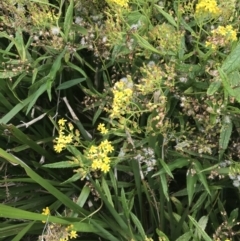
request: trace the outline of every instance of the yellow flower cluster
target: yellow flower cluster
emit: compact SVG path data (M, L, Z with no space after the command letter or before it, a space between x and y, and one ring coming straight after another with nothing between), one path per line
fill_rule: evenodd
M50 210L47 206L46 208L43 208L42 215L46 215L46 216L50 215ZM47 222L43 221L41 222L45 223Z
M67 145L72 143L74 141L79 142L79 138L80 134L78 130L77 131L76 129L74 134L73 131L74 127L73 127L72 123L68 123L67 128L66 127L66 122L68 121L62 118L58 121L59 129L59 137L55 138L54 143L55 143L54 148L55 151L59 153L64 149L65 149ZM68 134L65 133L68 132Z
M108 133L108 131L105 126L105 124L101 123L100 123L97 128L98 131L100 131L100 133L104 135Z
M114 97L113 101L112 108L110 116L112 118L118 118L122 115L124 115L127 107L132 99L133 91L131 88L127 87L125 83L122 81L120 81L116 83L113 90Z
M208 37L208 41L206 41L206 45L207 47L211 47L212 49L216 49L218 46L223 47L227 45L232 42L237 40L237 33L230 24L225 27L224 26L220 26L216 29L211 31L212 36Z
M214 34L218 34L222 36L225 36L226 40L229 41L236 41L237 39L237 34L235 30L232 29L234 28L230 25L225 26L227 27L219 26L216 30L210 31Z
M43 239L44 238L49 241L53 241L57 240L62 241L67 241L70 239L76 238L77 237L77 233L76 232L73 228L73 225L70 225L65 228L59 224L56 224L55 223L47 225L47 234L42 236L41 238ZM50 215L50 211L48 207L44 208L43 209L42 214L45 215ZM42 222L45 223L45 221Z
M94 171L96 170L100 170L105 173L109 171L110 167L110 159L107 155L113 151L114 149L110 142L107 140L105 140L101 142L99 146L92 145L89 149L87 153L87 158L91 160L92 162L91 167Z
M198 4L196 6L196 15L208 14L213 16L215 15L219 15L221 13L220 9L217 4L216 0L199 0Z
M108 3L113 4L111 3L118 5L120 7L127 7L128 5L128 0L107 0Z

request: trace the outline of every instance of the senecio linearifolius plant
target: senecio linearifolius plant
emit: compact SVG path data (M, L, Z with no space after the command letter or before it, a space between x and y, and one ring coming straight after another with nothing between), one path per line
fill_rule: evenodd
M69 168L73 170L71 177L67 175L64 184L84 183L84 190L87 194L74 201L91 212L79 221L88 219L95 228L91 231L102 240L166 240L238 240L238 215L240 178L238 163L240 155L239 132L239 95L240 91L239 72L239 25L240 7L237 0L205 0L141 1L110 0L102 1L90 0L46 1L41 2L24 0L17 2L4 0L0 5L3 16L0 20L2 36L16 44L14 61L3 61L1 69L4 76L8 77L9 85L16 87L22 80L16 78L25 71L27 79L31 76L31 83L36 82L33 88L26 80L22 86L29 85L30 93L39 89L43 91L45 71L51 65L57 66L62 82L55 81L56 72L50 71L46 92L50 97L51 88L57 91L59 98L74 86L78 86L84 95L84 100L79 100L79 94L72 88L72 94L68 104L73 107L70 112L74 120L61 114L59 119L53 122L58 132L53 141L53 150L62 161L44 164L44 168ZM46 217L41 237L50 240L66 240L80 237L82 229L75 226L58 224L49 221ZM19 36L29 37L26 48L28 52L20 51ZM89 123L80 125L72 111L80 118L85 116ZM45 206L42 214L50 217L55 213ZM69 76L69 71L74 77L69 84L62 76ZM77 214L70 215L70 210L65 219L76 218ZM58 100L56 110L61 110L61 104Z

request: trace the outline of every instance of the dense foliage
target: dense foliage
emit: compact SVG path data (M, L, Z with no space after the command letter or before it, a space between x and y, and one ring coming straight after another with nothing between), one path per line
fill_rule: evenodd
M6 241L31 240L63 241L67 240L158 241L230 241L240 240L239 224L240 182L240 49L239 35L240 2L236 0L174 0L170 1L142 0L40 0L2 0L0 4L0 109L1 113L0 160L0 199L0 240Z

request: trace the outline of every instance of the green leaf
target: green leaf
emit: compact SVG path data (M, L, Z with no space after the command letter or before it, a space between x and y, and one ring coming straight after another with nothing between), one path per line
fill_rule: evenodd
M81 192L78 198L76 203L81 207L83 207L85 203L88 199L90 192L91 194L91 190L86 184L81 191Z
M185 166L188 166L190 162L189 163L189 159L185 158L177 158L177 159L170 163L168 163L168 167L170 170L171 171L175 170L175 169L179 168L179 169ZM151 176L154 177L160 174L166 173L166 171L167 170L163 169L153 175Z
M71 68L77 71L81 74L86 78L87 78L87 75L86 74L81 68L70 62L65 63Z
M28 232L31 228L35 222L36 221L32 222L31 222L18 233L12 240L13 241L21 241L24 235L28 233Z
M67 50L66 47L58 56L54 61L49 73L48 76L47 76L50 81L51 81L55 80L57 72L60 70L61 66L61 62L64 57L65 54Z
M160 239L159 240L169 241L168 237L160 230L158 229L156 229L156 232Z
M223 63L221 68L227 75L235 70L240 69L240 57L239 59L240 53L240 43L238 43L238 44L231 52L227 57Z
M166 196L167 201L169 201L168 186L166 176L166 174L160 174L160 178L161 182L160 184L162 188L165 198Z
M49 84L45 83L32 95L31 94L32 98L29 105L28 106L26 113L27 115L29 112L35 104L39 97L40 96L47 90L48 85Z
M235 209L230 213L230 217L229 217L227 222L229 226L236 224L239 212L239 209L237 208Z
M128 219L129 219L130 211L131 211L128 206L127 203L127 201L124 190L125 189L121 188L121 200L122 206L124 213L125 217Z
M224 122L221 128L220 132L219 147L220 149L219 156L220 159L227 148L231 137L232 129L233 127L232 122L229 116L225 116L224 118L228 120Z
M62 161L60 162L52 163L43 165L43 167L52 168L66 168L75 167L79 166L79 163L76 163L72 161Z
M69 36L69 32L70 32L73 21L73 12L74 4L74 0L70 0L70 3L66 12L65 16L64 25L63 25L65 40L67 41Z
M203 170L202 166L199 161L195 160L194 159L194 164L197 174L198 178L203 185L205 189L208 193L210 195L211 195L210 188L209 190L208 182L206 176L206 174L201 171Z
M192 234L190 230L189 232L187 232L178 238L176 241L187 241L192 240Z
M218 92L219 87L220 89L221 83L220 81L215 81L213 82L212 82L207 90L207 95L213 95L217 90Z
M198 222L199 227L203 230L205 230L207 225L208 220L208 216L202 216ZM201 238L201 234L197 228L196 230L196 234L199 238L200 239Z
M60 90L69 88L78 84L86 80L86 78L76 78L78 79L73 79L65 82L61 84L57 87L57 90Z
M65 181L61 183L64 184L71 183L76 181L80 179L82 178L80 177L82 177L80 173L75 173L74 175Z
M149 42L139 35L135 33L133 35L136 39L138 43L140 46L141 47L154 53L161 54L161 52L160 52L149 43Z
M164 162L165 161L160 158L159 160L163 167L165 171L170 177L174 178L174 177L170 169L166 163Z
M102 177L102 190L104 191L104 195L105 194L107 199L110 204L114 207L113 201L112 200L112 196L110 192L109 188L106 182L104 177Z
M131 212L130 211L130 215L133 222L137 228L139 232L142 237L142 240L144 240L146 235L145 234L145 233L140 221L139 220L136 215Z
M189 215L188 216L189 218L193 224L196 228L198 232L205 241L212 241L212 240L202 228L196 221L194 218Z
M161 7L156 4L154 5L161 14L165 17L167 21L175 27L177 28L178 26L174 19L171 15L164 11L162 7Z
M188 199L189 205L191 205L194 193L195 193L195 189L198 178L196 174L192 174L191 172L191 168L190 168L187 173L187 189Z

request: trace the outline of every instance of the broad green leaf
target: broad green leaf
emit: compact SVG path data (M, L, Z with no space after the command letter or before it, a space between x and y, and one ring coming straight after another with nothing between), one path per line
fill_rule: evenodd
M163 10L163 8L159 6L156 4L154 5L159 12L165 17L167 21L175 27L177 28L178 27L177 24L172 16Z
M20 28L18 28L15 34L16 34L15 41L15 45L20 56L22 61L25 61L26 59L26 52L23 38L23 34Z
M228 218L228 222L227 220L229 226L236 224L238 220L237 220L239 212L239 209L237 208L235 209L232 211L231 210L230 217Z
M124 190L125 189L121 188L121 201L124 214L125 215L127 219L129 219L130 211L131 211L128 206L127 203L127 201Z
M198 232L204 240L205 241L212 241L212 240L202 228L196 221L194 218L189 215L190 216L188 216L191 221L196 228Z
M192 240L192 234L190 230L189 232L187 232L178 238L176 241L188 241Z
M82 177L80 173L75 173L74 175L65 181L61 183L64 184L71 183L76 181L82 178Z
M193 196L195 193L196 184L198 179L198 176L196 174L192 174L191 172L191 168L190 168L187 173L187 189L188 199L189 205L191 205L193 197Z
M229 95L233 97L239 102L240 102L240 96L237 88L236 90L232 88L230 82L229 78L225 72L220 68L218 68L218 71L220 75L222 83L223 83L224 89ZM225 96L225 101L226 103L227 99Z
M86 184L81 191L81 192L78 198L76 203L81 207L83 207L86 202L88 199L90 192L91 194L91 190Z
M57 87L57 90L60 90L69 88L78 84L86 80L86 78L76 78L78 79L73 79L65 82L61 84Z
M47 221L61 224L70 224L70 221L65 220L62 218L57 217L53 216L48 216L37 213L32 212L19 209L20 208L11 207L4 204L0 204L0 217L6 218L17 219L35 220L38 221L44 221L49 220Z
M206 176L206 174L201 171L203 170L202 166L199 161L195 160L193 161L194 165L194 166L196 170L199 181L202 183L205 189L208 193L210 195L211 193L209 188L208 183Z
M161 164L163 167L163 168L168 175L173 178L174 178L172 173L168 166L168 165L164 162L165 161L160 158L159 160Z
M167 201L169 201L168 186L166 176L166 174L162 173L164 174L160 174L160 182L161 180L160 184L162 188L165 198L166 196Z
M219 87L220 89L221 83L220 81L215 81L213 82L212 82L207 90L207 95L213 95L217 90L218 92Z
M43 165L43 167L52 168L66 168L75 167L79 166L79 163L75 163L72 161L62 161L60 162L52 163Z
M42 86L41 84L41 87L33 94L30 96L32 97L27 109L26 114L30 113L29 112L35 104L39 97L40 96L47 90L48 84L46 81Z
M208 216L202 216L198 222L199 227L203 230L205 230L208 222ZM201 232L200 234L198 229L196 229L196 234L199 238L199 240L201 236Z
M156 232L160 239L159 240L169 241L168 237L160 230L158 229L156 229Z
M63 26L65 39L67 42L71 28L73 21L73 12L74 4L74 0L70 0L70 3L68 7L65 15L64 24Z
M133 35L136 39L138 43L140 46L141 47L154 53L161 54L161 52L160 52L149 43L149 42L139 35L134 33Z
M220 132L219 147L220 149L219 156L220 159L227 148L231 137L233 125L232 126L232 122L229 116L225 116L224 118L228 120L224 122L221 128Z
M177 158L177 159L170 163L168 163L168 167L170 170L171 171L172 171L179 168L179 169L185 166L189 166L190 162L189 159L185 158ZM167 170L163 169L153 175L151 176L154 177L160 174L166 173L166 171Z
M55 80L57 72L60 70L61 66L61 62L64 57L65 54L67 50L66 47L58 56L54 61L51 69L50 70L49 74L48 75L48 79L51 81Z
M239 59L240 53L240 41L238 44L231 52L227 57L223 63L221 68L227 75L235 70L240 69L240 57Z
M145 234L144 230L141 223L137 217L136 215L131 212L130 211L130 215L132 220L139 232L142 237L143 241L144 240L146 235Z
M112 200L112 196L110 192L109 188L106 182L104 177L102 177L102 190L104 191L104 195L105 194L107 199L110 204L114 207L113 201Z
M83 71L84 70L74 64L70 62L65 63L71 68L77 71L81 74L86 78L87 78L87 76L85 72Z

